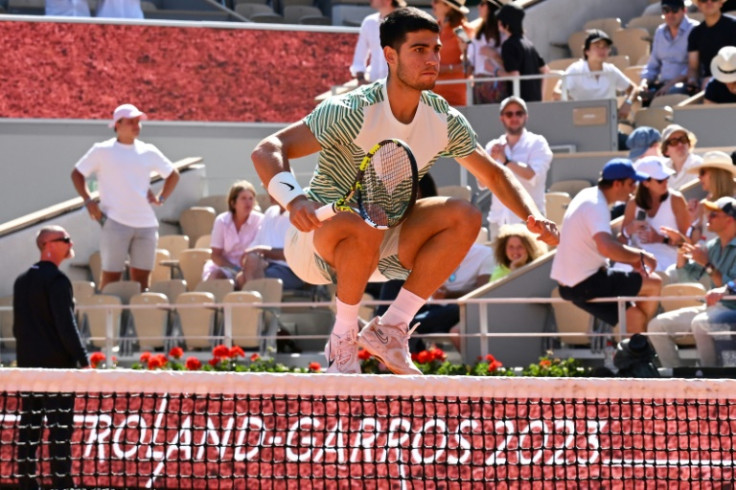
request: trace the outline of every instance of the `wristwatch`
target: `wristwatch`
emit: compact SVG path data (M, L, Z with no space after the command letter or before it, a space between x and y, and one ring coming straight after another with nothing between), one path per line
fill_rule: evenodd
M704 267L706 273L709 275L713 274L715 272L715 268L713 264L709 262Z

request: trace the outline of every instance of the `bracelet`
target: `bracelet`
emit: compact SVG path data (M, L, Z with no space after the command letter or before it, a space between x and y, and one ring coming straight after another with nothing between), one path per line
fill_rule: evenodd
M665 235L662 242L663 244L668 245L670 244L670 237L667 235Z
M287 206L291 201L300 196L304 195L304 193L293 174L288 171L283 171L272 177L268 185L268 192L283 208L287 208Z
M162 195L161 194L158 198L158 203L163 204L165 202L166 198Z

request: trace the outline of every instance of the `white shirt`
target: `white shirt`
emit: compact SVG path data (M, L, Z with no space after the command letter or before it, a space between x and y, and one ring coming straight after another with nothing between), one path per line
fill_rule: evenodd
M380 41L380 25L381 19L379 13L374 13L364 18L360 28L358 40L355 47L354 55L352 64L350 68L351 74L355 77L357 73L362 72L368 75L369 81L375 81L382 78L386 78L388 74L388 66L384 56ZM370 70L366 73L368 59L370 57Z
M140 4L140 0L103 0L101 4L98 7L96 17L118 18L126 18L143 19L144 15Z
M449 291L461 291L470 289L474 287L478 277L482 275L490 275L495 265L493 256L493 252L491 248L487 246L478 244L473 244L461 263L444 284L444 287Z
M474 69L474 75L493 76L493 69L489 72L486 68L486 61L491 61L490 57L486 56L481 53L481 47L488 46L497 51L499 50L495 45L495 40L491 39L490 41L486 39L484 34L482 34L480 39L475 38L471 39L471 42L468 48L468 57Z
M517 175L517 179L530 195L541 213L546 214L545 207L545 188L547 175L553 156L552 152L545 138L541 136L524 129L518 142L512 147L508 146L506 134L489 142L486 147L486 152L490 153L493 145L498 144L506 145L505 154L508 160L523 163L529 166L536 173L532 179L525 179ZM498 225L520 223L524 221L515 214L494 196L492 200L489 215L489 221Z
M603 63L602 73L598 75L592 74L586 60L580 59L568 67L564 74L571 76L563 77L562 90L562 100L585 100L607 99L616 98L616 91L624 91L633 84L616 66L610 63Z
M231 211L228 211L217 216L213 225L210 246L213 248L223 249L223 254L227 261L234 265L239 267L241 257L246 249L250 247L255 238L262 220L263 220L263 214L256 211L252 211L247 219L240 228L240 230L236 229Z
M281 214L281 208L277 205L273 205L266 209L261 222L257 233L251 245L252 246L264 245L277 249L284 249L285 240L286 234L290 224L289 212L285 211ZM269 262L287 265L286 261L276 260L269 260Z
M87 0L46 0L45 15L50 16L62 16L85 17L89 17L90 15L89 5Z
M550 276L561 285L571 287L586 279L608 264L607 259L598 252L594 236L599 233L603 232L611 234L609 206L602 192L595 186L583 190L576 195L571 202L565 214L559 244L553 262Z
M698 155L690 153L679 173L674 174L670 177L668 186L673 189L679 190L681 187L690 182L698 179L697 174L687 173L687 170L701 163L703 159ZM673 170L675 170L671 159L667 158L663 164Z
M158 222L147 197L150 184L151 173L155 172L164 178L168 177L174 169L172 162L153 145L136 140L130 145L120 143L113 138L96 144L76 163L75 168L87 178L94 174L97 178L101 202L101 210L110 218L129 227L141 228L158 226Z

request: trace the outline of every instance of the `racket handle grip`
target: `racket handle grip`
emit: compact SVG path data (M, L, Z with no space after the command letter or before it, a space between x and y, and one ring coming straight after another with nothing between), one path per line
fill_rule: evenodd
M321 221L325 221L331 218L337 214L334 204L328 204L318 208L315 212L317 218Z

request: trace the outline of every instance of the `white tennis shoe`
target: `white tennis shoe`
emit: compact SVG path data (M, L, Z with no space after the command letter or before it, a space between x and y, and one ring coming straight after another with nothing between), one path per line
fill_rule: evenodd
M357 328L342 336L332 333L325 347L325 356L328 362L326 373L361 374L361 368L360 361L358 357L357 334Z
M408 341L412 332L418 327L417 323L409 332L407 324L393 325L388 325L380 323L380 317L376 317L359 332L357 341L360 346L382 362L395 374L410 375L422 375L421 371L414 365L409 352Z

